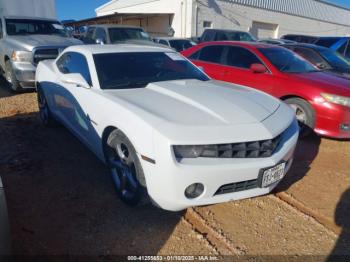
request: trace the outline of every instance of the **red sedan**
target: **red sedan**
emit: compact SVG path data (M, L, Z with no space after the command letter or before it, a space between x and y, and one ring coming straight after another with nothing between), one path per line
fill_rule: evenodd
M282 47L258 43L232 42L209 42L198 45L183 52L183 55L189 58L198 66L202 67L207 74L214 79L235 83L255 88L268 93L283 100L295 109L297 117L301 125L304 135L311 129L321 135L336 138L350 138L350 80L320 71L311 64L293 52Z

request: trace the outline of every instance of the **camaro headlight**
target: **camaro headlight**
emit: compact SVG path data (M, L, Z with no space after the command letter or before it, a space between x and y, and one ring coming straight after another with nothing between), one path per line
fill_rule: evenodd
M328 102L345 106L350 107L350 97L347 97L336 95L324 93L321 93L321 96Z
M24 51L14 51L12 54L12 60L16 62L31 62L32 60L32 52Z
M190 146L185 145L182 145L178 146L173 146L174 151L176 158L196 158L200 157L204 149L204 146L200 146L196 145Z

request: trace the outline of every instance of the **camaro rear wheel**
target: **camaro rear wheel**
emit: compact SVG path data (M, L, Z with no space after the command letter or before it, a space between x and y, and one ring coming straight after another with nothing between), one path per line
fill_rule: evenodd
M13 92L19 92L23 90L23 89L20 85L18 80L17 80L13 71L13 69L10 60L7 60L5 63L5 78L9 84Z
M305 137L309 135L313 131L315 124L315 114L314 110L310 104L306 101L302 99L298 98L291 98L284 101L288 104L288 105L294 109L300 128L300 135L301 137Z
M39 115L42 122L45 126L54 126L54 125L56 122L53 118L47 102L47 100L43 91L40 87L38 87L37 92L37 96L39 111Z
M110 135L107 141L105 150L106 160L112 176L118 196L120 197L122 201L129 205L136 206L142 199L146 190L141 184L145 185L145 181L143 171L135 150L128 138L119 130L114 130Z

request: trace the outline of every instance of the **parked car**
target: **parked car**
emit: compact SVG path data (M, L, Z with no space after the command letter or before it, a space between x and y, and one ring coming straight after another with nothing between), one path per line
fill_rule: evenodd
M251 34L247 32L234 30L214 29L205 29L199 41L200 42L221 41L246 41L255 42L256 40Z
M335 51L348 58L350 58L350 47L349 43L350 37L321 37L313 36L293 35L286 35L281 37L283 38L281 39L286 39L295 41L301 43L306 43L313 44L329 48Z
M215 79L252 87L268 93L283 100L293 108L294 108L302 129L302 135L306 136L311 128L320 135L337 138L350 138L350 80L323 72L296 54L286 48L258 43L226 42L202 43L182 53L189 58L197 65L202 67L208 75Z
M317 45L326 47L338 52L339 53L349 59L350 57L350 47L349 43L350 37L321 37L314 43Z
M54 2L43 0L37 3L41 8L37 8L27 0L28 6L17 6L24 1L16 2L12 0L0 1L0 66L5 78L10 85L13 91L20 91L24 88L34 88L36 66L41 60L48 59L52 59L56 58L61 50L71 45L82 44L82 42L68 36L65 31L61 23L53 18L47 18L47 10L51 10L51 6L54 6ZM36 17L27 17L28 14L32 14ZM22 14L24 9L27 14Z
M322 47L317 45L297 43L298 44L291 44L283 45L283 47L287 48L293 51L316 66L321 70L322 70L334 73L339 74L345 77L350 78L350 64L349 60L348 60L338 53L328 48Z
M185 50L196 45L196 43L188 39L184 38L163 37L156 37L152 39L154 39L154 42L162 45L167 46L172 48L178 52L184 51Z
M97 155L110 168L117 192L124 202L133 205L139 203L141 193L146 188L151 200L164 209L175 211L192 206L211 204L251 197L268 193L278 184L290 167L298 137L298 126L293 110L277 99L252 89L227 83L213 81L199 69L178 53L172 50L165 48L130 45L87 45L66 49L57 60L45 61L39 64L37 75L37 86L40 115L44 124L50 124L55 120L61 122Z
M319 38L320 37L314 36L302 35L292 34L282 35L281 39L294 41L297 42L304 43L308 43L312 44L316 42Z
M96 25L92 26L88 26L86 34L83 40L85 44L110 44L127 43L131 43L147 45L154 45L154 43L151 39L149 35L140 27L127 26L119 25Z
M263 43L277 45L289 44L298 43L296 42L291 40L283 39L276 39L268 38L266 39L259 39L258 42Z

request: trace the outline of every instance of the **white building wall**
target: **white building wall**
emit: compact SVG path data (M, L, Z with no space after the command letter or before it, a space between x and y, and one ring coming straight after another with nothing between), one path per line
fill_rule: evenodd
M233 29L249 31L258 36L267 37L267 36L276 37L286 34L328 35L339 36L350 35L350 26L329 22L278 12L251 6L257 4L256 0L182 0L116 0L110 2L96 10L97 16L109 15L115 13L136 14L134 13L151 14L173 14L173 18L171 22L171 26L175 31L175 37L185 37L200 36L204 30L203 23L206 21L212 23L212 28L229 29ZM342 15L341 22L348 13L350 22L350 11L330 6L320 3L319 7L323 13L328 7L333 15L328 18L334 20L336 16L334 12L338 12ZM169 26L169 19L164 19L152 25L160 27L154 31L166 33L164 28ZM273 0L275 3L283 6L282 2L288 0ZM293 10L285 10L285 12L297 11L300 5L296 5ZM316 4L312 0L303 0L308 1L305 5ZM249 5L237 4L245 1ZM272 0L262 0L271 2Z
M212 28L231 29L235 29L247 31L252 31L254 21L271 24L271 27L275 27L275 35L271 35L274 37L278 37L285 34L298 34L317 35L328 36L326 35L339 36L350 35L350 26L344 26L327 22L322 22L317 20L275 12L237 4L227 1L199 0L195 7L198 11L198 18L196 22L195 16L193 22L197 27L198 35L201 35L204 29L203 26L204 21L208 21L212 22Z
M118 1L112 1L111 3L96 9L97 16L110 15L110 14L119 13L133 14L137 13L148 14L173 14L173 18L171 22L171 26L175 31L175 37L190 37L193 35L192 30L192 19L193 9L192 0L147 0L138 0L134 1L126 0L120 0ZM165 23L169 23L169 21L162 21ZM159 25L161 27L163 26L160 23ZM159 30L162 30L160 27Z

